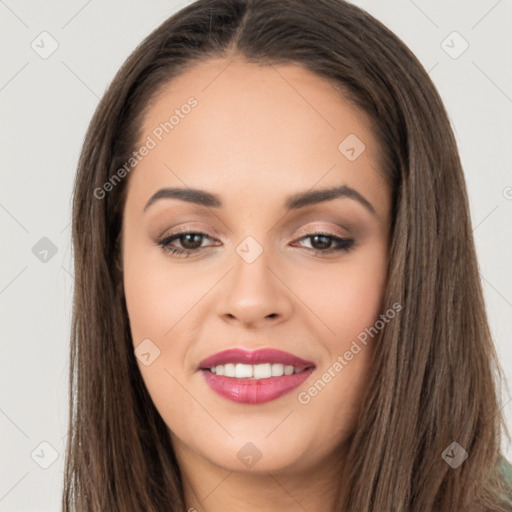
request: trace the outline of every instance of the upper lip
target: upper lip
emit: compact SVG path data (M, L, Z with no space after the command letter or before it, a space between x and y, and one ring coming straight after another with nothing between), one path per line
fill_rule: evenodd
M313 362L305 360L294 355L283 351L267 348L250 351L238 348L232 348L214 354L202 360L198 365L198 369L205 369L229 363L238 363L252 365L266 363L277 363L292 366L296 368L303 368L315 366Z

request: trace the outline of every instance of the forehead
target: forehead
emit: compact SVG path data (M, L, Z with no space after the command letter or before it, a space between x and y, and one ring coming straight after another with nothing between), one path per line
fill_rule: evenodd
M154 146L131 173L130 184L141 201L161 186L180 185L229 192L236 185L236 190L252 191L269 200L274 196L280 196L280 186L288 193L313 187L317 183L326 186L345 184L361 187L367 191L376 190L384 184L379 167L379 148L368 117L345 99L332 83L296 65L260 65L243 61L218 59L200 63L165 85L147 107L142 126L142 134L138 147L151 139Z

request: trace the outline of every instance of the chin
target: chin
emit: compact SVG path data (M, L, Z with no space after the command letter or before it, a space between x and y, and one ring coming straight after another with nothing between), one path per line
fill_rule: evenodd
M265 433L246 431L244 435L236 435L232 438L226 435L220 440L206 446L196 446L196 450L202 457L207 459L213 464L229 471L240 472L260 473L264 474L268 472L275 473L292 471L296 472L307 468L308 465L314 464L314 459L303 449L308 445L303 435L295 436L284 430L278 434L277 430L268 429ZM315 447L309 454L319 452ZM280 423L276 422L272 428ZM268 432L272 432L269 436Z

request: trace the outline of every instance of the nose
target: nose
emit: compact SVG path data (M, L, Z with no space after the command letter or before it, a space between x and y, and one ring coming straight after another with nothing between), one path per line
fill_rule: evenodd
M292 298L293 294L286 284L286 280L280 275L279 266L275 264L275 258L271 261L272 256L269 251L264 250L254 261L249 262L235 253L233 260L233 268L229 273L219 293L219 299L217 303L217 312L225 322L246 327L263 327L280 323L286 321L291 315L293 308Z

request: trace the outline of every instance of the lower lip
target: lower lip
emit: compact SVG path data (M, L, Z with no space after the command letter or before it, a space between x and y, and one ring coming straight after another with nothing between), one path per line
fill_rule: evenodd
M206 382L212 390L222 397L237 403L255 404L259 404L271 401L276 399L298 387L310 376L315 368L311 367L299 373L277 377L272 377L264 379L241 379L217 375L207 370L201 370Z

